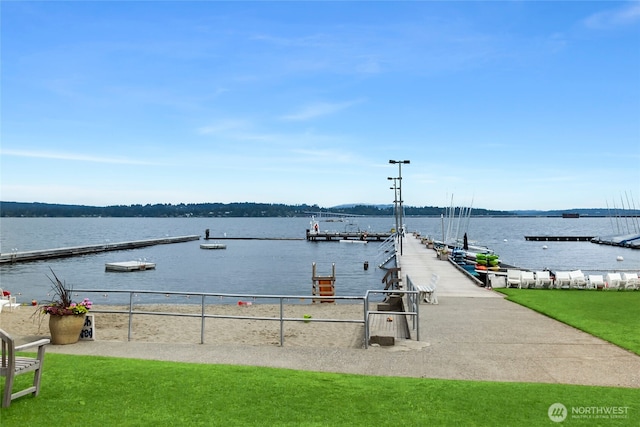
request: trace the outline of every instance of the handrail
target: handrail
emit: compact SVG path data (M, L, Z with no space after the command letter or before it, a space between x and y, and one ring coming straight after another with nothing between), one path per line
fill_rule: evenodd
M408 291L412 291L407 296L408 305L410 306L411 310L419 313L419 293L413 283L408 274L406 276L406 287ZM419 314L413 319L414 322L413 327L416 331L416 337L417 341L420 341L419 315Z
M393 245L395 242L395 234L392 234L384 240L382 242L378 247L377 250L377 256L378 258L382 257L382 255L388 251L389 247Z
M418 301L418 292L414 289L409 289L407 290L367 290L365 296L365 301L364 305L365 309L365 349L367 349L370 337L369 318L371 314L389 314L389 311L377 311L368 309L371 295L380 294L402 294L407 296L411 306L411 311L405 311L400 314L412 316L413 322L413 327L416 331L416 340L420 341L419 324L419 304L415 303ZM408 277L407 275L407 280L411 280Z
M387 264L391 259L395 257L397 252L396 241L396 233L393 233L388 237L384 240L378 248L376 257L376 261L382 258L382 256L386 254L391 251L391 255L387 256L381 263L378 263L378 267L383 268L383 266ZM391 250L391 245L393 247Z
M368 303L367 296L321 296L305 295L301 296L295 295L262 295L194 292L162 291L134 290L74 289L74 293L110 293L129 294L129 305L127 310L109 310L91 309L96 313L127 314L129 318L128 323L128 342L132 337L133 315L152 315L186 317L196 317L201 318L200 343L204 345L205 318L220 318L235 319L280 321L280 346L284 346L284 323L288 321L320 322L331 323L361 323L365 325L365 348L367 348L368 338L366 334L367 324L367 311ZM363 319L352 319L284 318L284 301L289 299L294 300L343 300L360 301L363 305ZM237 316L233 315L205 314L206 297L260 299L278 300L279 308L279 317ZM139 294L160 295L177 295L190 297L195 296L200 298L201 314L146 311L134 310L134 296Z

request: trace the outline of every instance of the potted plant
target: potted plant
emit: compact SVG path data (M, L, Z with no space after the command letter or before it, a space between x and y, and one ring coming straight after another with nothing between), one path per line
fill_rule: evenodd
M449 250L449 249L445 246L438 250L438 258L441 260L448 260Z
M85 316L92 307L92 303L88 298L84 298L81 302L77 303L72 301L72 288L68 288L56 275L51 268L52 277L46 276L52 282L52 291L53 299L39 304L37 312L42 316L49 315L49 328L51 335L51 344L70 344L78 341L85 321Z

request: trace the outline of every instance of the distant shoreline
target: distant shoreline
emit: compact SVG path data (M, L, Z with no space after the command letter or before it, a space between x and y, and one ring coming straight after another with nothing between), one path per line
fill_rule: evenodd
M219 203L132 205L106 206L102 207L96 206L54 204L34 202L30 203L24 202L0 201L0 216L7 218L67 218L71 217L94 218L225 218L262 218L307 217L314 215L320 218L324 216L331 217L349 216L366 217L393 217L393 206L385 205L346 205L328 208L321 208L317 206L256 203ZM573 216L595 218L618 217L640 217L640 209L622 209L612 210L604 208L549 210L517 210L507 211L471 208L471 217L518 217L527 218L544 217L555 218L569 215ZM404 206L404 217L415 217L438 218L442 216L458 216L461 209L469 209L455 206L453 214L450 208L428 206L422 207Z

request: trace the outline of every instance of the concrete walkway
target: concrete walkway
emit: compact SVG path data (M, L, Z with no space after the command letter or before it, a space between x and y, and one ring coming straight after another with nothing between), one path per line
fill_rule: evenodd
M403 280L408 274L414 283L420 283L429 284L432 273L438 274L439 278L437 293L439 297L503 298L503 295L478 286L470 278L448 261L438 259L435 250L427 248L420 242L420 238L410 234L403 238L402 255L397 256L397 262L402 270Z
M438 305L421 304L421 342L402 340L392 347L372 347L368 349L295 347L217 345L209 344L171 344L165 343L89 341L77 345L48 347L48 352L137 358L202 363L264 366L304 370L372 375L516 382L560 383L640 388L640 357L632 353L504 299L499 293L478 287L447 261L437 260L435 252L424 247L415 237L409 235L404 239L403 254L399 259L403 274L409 274L412 280L425 280L434 271L440 276Z
M403 242L403 255L397 258L404 274L416 283L428 283L432 272L441 276L437 286L439 305L421 304L420 316L421 339L429 343L424 363L432 363L437 359L438 377L451 378L492 379L502 381L520 381L640 387L640 357L630 352L524 307L504 299L502 294L477 286L470 278L448 261L439 260L434 250L428 249L415 237L408 235Z

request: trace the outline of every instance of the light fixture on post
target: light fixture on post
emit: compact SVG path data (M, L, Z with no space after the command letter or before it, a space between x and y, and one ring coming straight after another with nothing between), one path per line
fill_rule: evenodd
M393 177L389 177L386 179L391 180L393 180L393 187L390 187L390 189L394 190L394 210L395 228L395 232L397 233L399 229L398 203L397 178Z
M399 202L398 201L399 209L398 215L400 222L400 226L402 230L396 229L399 234L400 244L400 254L403 255L403 250L402 239L404 231L403 214L402 184L402 176L401 174L402 164L410 164L410 160L389 160L389 164L398 164L399 170L398 178L398 182Z

